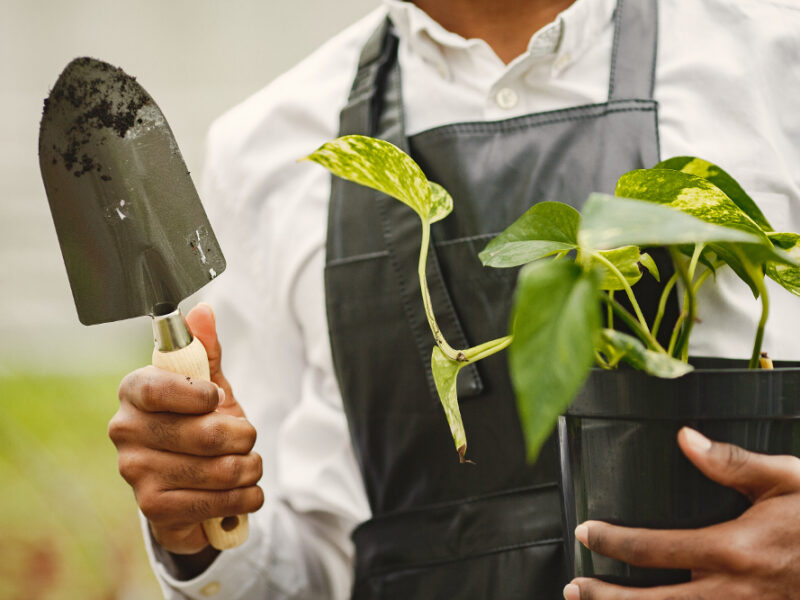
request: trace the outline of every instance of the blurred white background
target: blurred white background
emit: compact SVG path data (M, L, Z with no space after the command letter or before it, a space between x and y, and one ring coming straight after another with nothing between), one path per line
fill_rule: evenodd
M295 64L325 40L378 5L379 0L129 0L0 0L0 376L21 372L89 373L127 371L149 359L150 325L146 318L85 328L78 322L39 172L37 141L42 102L61 70L73 57L89 55L119 66L136 77L157 101L172 127L196 183L201 172L204 136L212 120Z

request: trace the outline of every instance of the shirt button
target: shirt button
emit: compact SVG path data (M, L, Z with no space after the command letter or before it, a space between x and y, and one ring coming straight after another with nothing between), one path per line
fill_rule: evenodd
M201 588L200 592L203 596L210 597L215 595L219 593L221 589L221 586L219 582L214 581Z
M570 54L566 53L557 58L555 65L555 68L560 71L566 68L570 64L571 58Z
M512 109L518 104L518 95L512 88L502 88L495 94L495 101L500 108L507 109Z

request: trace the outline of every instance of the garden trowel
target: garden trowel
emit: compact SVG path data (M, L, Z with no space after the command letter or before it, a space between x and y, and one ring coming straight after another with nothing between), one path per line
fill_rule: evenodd
M202 344L191 336L177 304L223 272L226 263L168 123L152 98L135 80L120 69L92 58L76 58L64 69L45 102L38 143L41 172L80 321L86 326L145 315L152 317L156 345L152 364L191 377L209 379L208 361ZM220 550L240 545L248 536L247 516L243 515L208 520L202 525L211 544Z

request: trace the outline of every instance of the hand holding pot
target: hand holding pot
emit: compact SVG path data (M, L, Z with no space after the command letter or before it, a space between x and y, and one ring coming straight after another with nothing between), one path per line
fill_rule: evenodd
M650 568L688 569L692 571L692 582L646 589L622 587L587 578L576 578L565 588L564 595L568 600L642 599L647 600L688 598L697 599L727 598L725 600L787 598L800 588L800 487L800 459L792 456L772 456L748 452L736 446L711 441L693 430L684 427L678 435L679 446L692 463L711 479L741 492L753 501L753 506L735 520L696 530L652 530L620 527L597 521L587 521L576 528L576 538L593 551L638 566Z
M119 389L120 407L109 424L109 435L117 448L119 469L124 479L133 487L138 505L149 522L155 540L165 549L176 554L194 554L209 548L201 523L206 519L253 512L263 504L263 491L256 485L262 474L261 457L252 451L256 436L255 430L234 398L231 388L220 368L221 349L217 338L213 314L209 306L201 304L188 314L186 320L191 332L203 343L208 355L212 383L194 379L150 366L135 371L124 378Z

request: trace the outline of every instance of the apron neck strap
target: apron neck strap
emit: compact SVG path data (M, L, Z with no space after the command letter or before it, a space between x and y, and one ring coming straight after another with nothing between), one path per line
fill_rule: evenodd
M655 81L655 73L658 33L658 0L618 0L614 15L615 27L612 51L609 87L609 100L632 99L652 99Z

